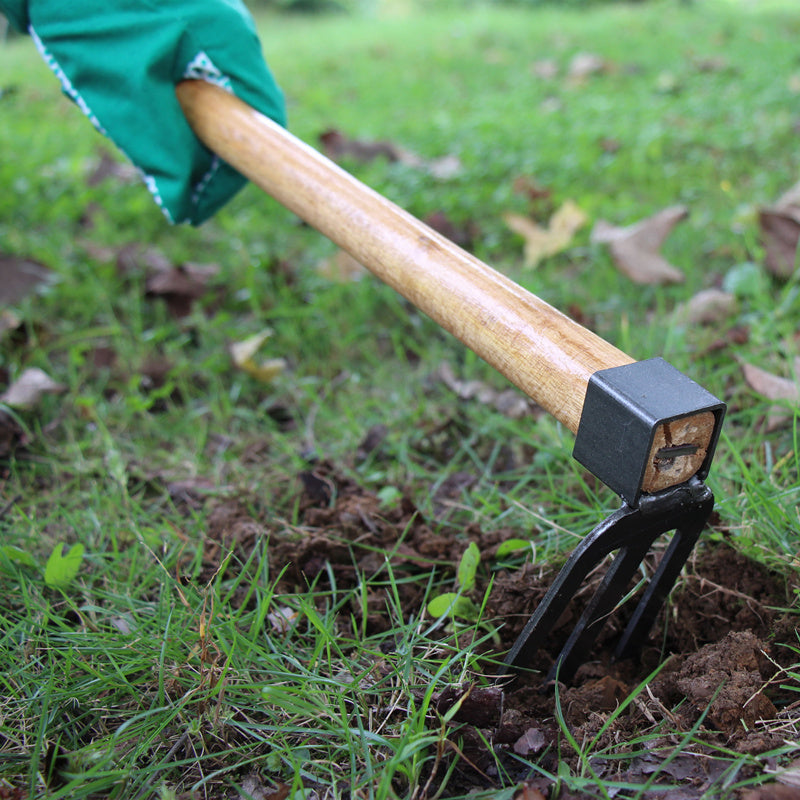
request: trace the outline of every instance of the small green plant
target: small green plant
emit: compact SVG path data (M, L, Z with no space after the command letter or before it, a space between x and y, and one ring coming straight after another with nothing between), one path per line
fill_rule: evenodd
M44 573L44 579L47 586L58 589L64 589L72 582L79 572L83 559L85 548L83 544L77 543L73 545L64 553L65 544L59 543L52 551L46 563Z
M435 618L447 616L469 622L476 622L480 615L480 610L472 600L464 594L474 589L477 572L480 561L480 550L475 542L470 542L460 560L457 571L456 584L457 591L444 593L432 598L427 605L428 613Z

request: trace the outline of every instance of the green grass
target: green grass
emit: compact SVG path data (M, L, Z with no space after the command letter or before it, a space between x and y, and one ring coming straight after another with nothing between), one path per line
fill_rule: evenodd
M476 401L462 401L431 375L442 360L460 376L505 389L505 381L377 281L331 284L316 268L335 248L251 186L203 229L169 228L139 183L85 180L104 143L68 102L26 39L0 46L0 250L39 259L58 273L58 283L18 304L22 333L0 339L0 365L11 377L38 365L69 388L20 416L32 443L2 476L2 544L22 551L0 550L0 658L5 665L0 723L0 780L35 796L128 798L233 792L252 771L300 796L418 796L434 763L442 780L453 756L431 695L446 686L483 677L489 629L449 639L424 613L426 598L453 587L447 571L418 576L420 602L411 614L400 599L404 584L384 567L346 588L322 585L287 594L276 589L283 565L270 563L263 538L208 583L199 580L209 509L226 497L239 498L272 538L305 535L298 518L299 479L310 453L389 499L394 489L412 499L436 530L459 537L468 524L534 539L542 563L568 551L616 502L568 459L572 436L547 417L511 420ZM760 278L740 285L737 311L716 327L685 327L673 322L676 305L763 260L755 210L774 201L800 174L797 142L800 16L791 3L624 4L578 12L493 6L376 9L360 16L259 16L266 54L288 97L292 130L312 143L331 126L359 139L388 139L428 159L456 154L464 169L448 181L399 163L345 164L360 178L420 217L440 210L457 224L478 223L475 253L559 308L579 311L593 329L638 359L661 354L731 405L725 435L709 481L718 498L716 528L798 584L800 465L796 423L767 432L763 423L773 404L744 385L741 360L790 377L798 354L799 283ZM684 285L656 288L632 285L583 229L568 252L525 271L520 240L503 224L503 213L530 209L512 183L527 174L552 191L544 211L572 198L594 219L626 224L677 202L692 212L665 245L665 254L687 274ZM212 291L180 322L144 293L144 272L119 273L114 251L133 242L153 246L173 261L218 264ZM267 327L274 331L264 350L289 360L287 373L267 386L234 369L227 346ZM87 552L78 578L62 590L46 585L43 565L58 543L83 542ZM437 488L459 471L473 476L446 518L435 518ZM370 591L387 592L386 631L368 633L358 621ZM562 77L573 55L594 52L609 63L605 72L576 83ZM749 768L763 777L761 758L729 754L731 766L719 789L731 795ZM615 789L590 773L592 752L581 752L582 773L554 775L565 787ZM170 491L171 483L203 479L208 503L185 506ZM361 458L357 444L378 423L389 430L380 452ZM158 356L171 364L164 386L153 391L142 366ZM536 78L533 66L552 58L560 78ZM117 353L113 367L93 365L100 345ZM279 406L295 420L289 431L272 417ZM729 339L734 326L748 326L747 342ZM515 783L498 777L510 797Z

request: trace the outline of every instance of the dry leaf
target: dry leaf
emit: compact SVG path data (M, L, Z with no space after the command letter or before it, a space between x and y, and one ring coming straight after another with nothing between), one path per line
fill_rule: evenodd
M688 301L677 308L674 313L675 320L681 324L694 325L707 325L721 322L734 312L736 304L736 297L732 293L713 288L700 291Z
M602 72L608 70L608 63L598 55L590 53L578 53L571 60L567 70L567 77L573 81L580 82L591 76Z
M368 273L364 266L344 250L338 250L334 255L319 262L317 266L318 274L335 283L345 283L359 281Z
M546 797L539 788L531 786L524 785L515 792L513 800L546 800Z
M140 173L132 164L110 154L107 150L103 149L97 158L89 166L86 180L87 186L95 186L110 177L122 183L138 183L140 179Z
M63 393L67 389L64 385L56 382L40 368L27 368L17 380L12 383L0 397L0 402L14 408L29 409L37 405L43 395Z
M146 297L159 297L165 301L170 312L174 316L180 318L188 315L191 311L192 304L207 291L208 279L218 272L219 268L215 265L199 265L187 263L164 270L158 271L146 280Z
M429 214L423 219L424 223L456 244L465 249L470 249L474 242L480 235L479 226L471 220L462 225L455 224L444 211L436 211Z
M514 743L513 748L514 752L524 757L537 753L542 750L546 743L545 737L541 729L533 727L526 730L524 734Z
M788 278L792 276L798 262L798 241L800 241L800 207L789 207L784 209L776 208L759 210L759 223L765 248L765 266L771 274L781 278Z
M583 211L572 201L568 199L552 216L547 228L542 228L532 219L518 214L510 213L504 215L504 220L510 229L524 238L524 262L526 267L533 268L542 260L563 251L569 246L576 232L587 223L587 218Z
M750 790L741 795L741 800L800 800L800 788L793 786L775 783L765 784L755 789Z
M382 140L370 141L352 139L332 128L322 133L319 138L323 151L330 160L338 161L344 158L352 158L361 162L368 162L380 157L386 158L389 162L398 162L410 167L424 171L441 180L445 180L456 176L462 171L462 164L456 155L446 155L438 159L427 160L391 142Z
M3 279L0 283L0 305L10 305L15 304L33 291L37 285L49 280L53 274L47 267L37 261L19 256L0 254L0 275Z
M685 279L683 273L671 264L658 252L667 236L677 224L688 216L688 210L683 206L674 206L665 209L647 218L627 227L616 227L605 221L601 220L596 223L591 235L592 242L607 244L615 263L619 270L636 283L645 284L679 283Z
M754 391L770 400L777 401L787 401L795 405L800 404L800 387L797 381L775 375L751 364L743 363L742 367L746 383ZM784 406L776 404L768 413L766 423L767 430L772 431L782 427L789 419ZM796 364L795 368L800 372L800 364Z
M796 380L777 376L749 363L743 363L742 367L745 379L749 387L766 398L778 401L789 401L793 403L800 403L800 387Z
M759 223L765 250L765 265L770 273L781 278L789 278L793 274L798 263L798 244L800 240L800 183L797 183L781 196L773 206L759 209Z
M284 371L287 363L281 358L276 358L256 361L254 357L263 344L271 335L271 330L265 330L240 342L233 343L229 348L234 363L237 367L261 382L270 382Z
M434 376L443 383L460 398L464 400L474 400L491 407L509 418L516 419L535 414L538 408L534 402L514 389L496 390L484 382L477 380L461 380L457 378L451 366L445 362L440 365Z

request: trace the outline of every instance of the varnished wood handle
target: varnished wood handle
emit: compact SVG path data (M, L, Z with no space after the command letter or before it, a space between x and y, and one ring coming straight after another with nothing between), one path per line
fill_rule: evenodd
M347 252L474 351L572 431L577 432L589 377L598 370L633 362L630 357L468 253L356 179L290 133L222 89L201 81L184 81L176 90L190 125L203 142L228 163Z

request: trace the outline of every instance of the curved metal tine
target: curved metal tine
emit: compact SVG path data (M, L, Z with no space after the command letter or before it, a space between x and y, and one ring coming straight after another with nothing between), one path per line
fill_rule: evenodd
M625 505L602 522L585 538L572 554L518 638L505 660L506 677L530 663L534 655L592 568L613 551L620 550L547 677L568 680L580 664L594 641L605 619L623 596L633 575L652 544L662 534L675 530L672 541L660 565L638 605L617 649L617 657L634 653L642 642L703 529L713 506L713 495L698 478L687 483L644 498L635 510Z
M514 671L525 668L580 587L589 572L609 554L627 544L632 532L638 530L635 522L641 514L640 509L632 509L626 504L594 528L581 542L572 553L520 634L505 659L506 669L501 677L511 677Z
M627 591L632 577L636 572L653 542L663 531L656 532L651 535L642 535L641 530L631 531L637 540L621 548L609 568L603 580L585 609L568 640L547 675L546 684L557 679L564 681L569 680L584 661L607 618L612 613Z
M702 490L697 499L697 503L687 508L658 567L646 589L617 645L614 655L614 660L620 660L637 655L665 600L670 593L704 528L713 510L714 500L713 492L701 483Z

